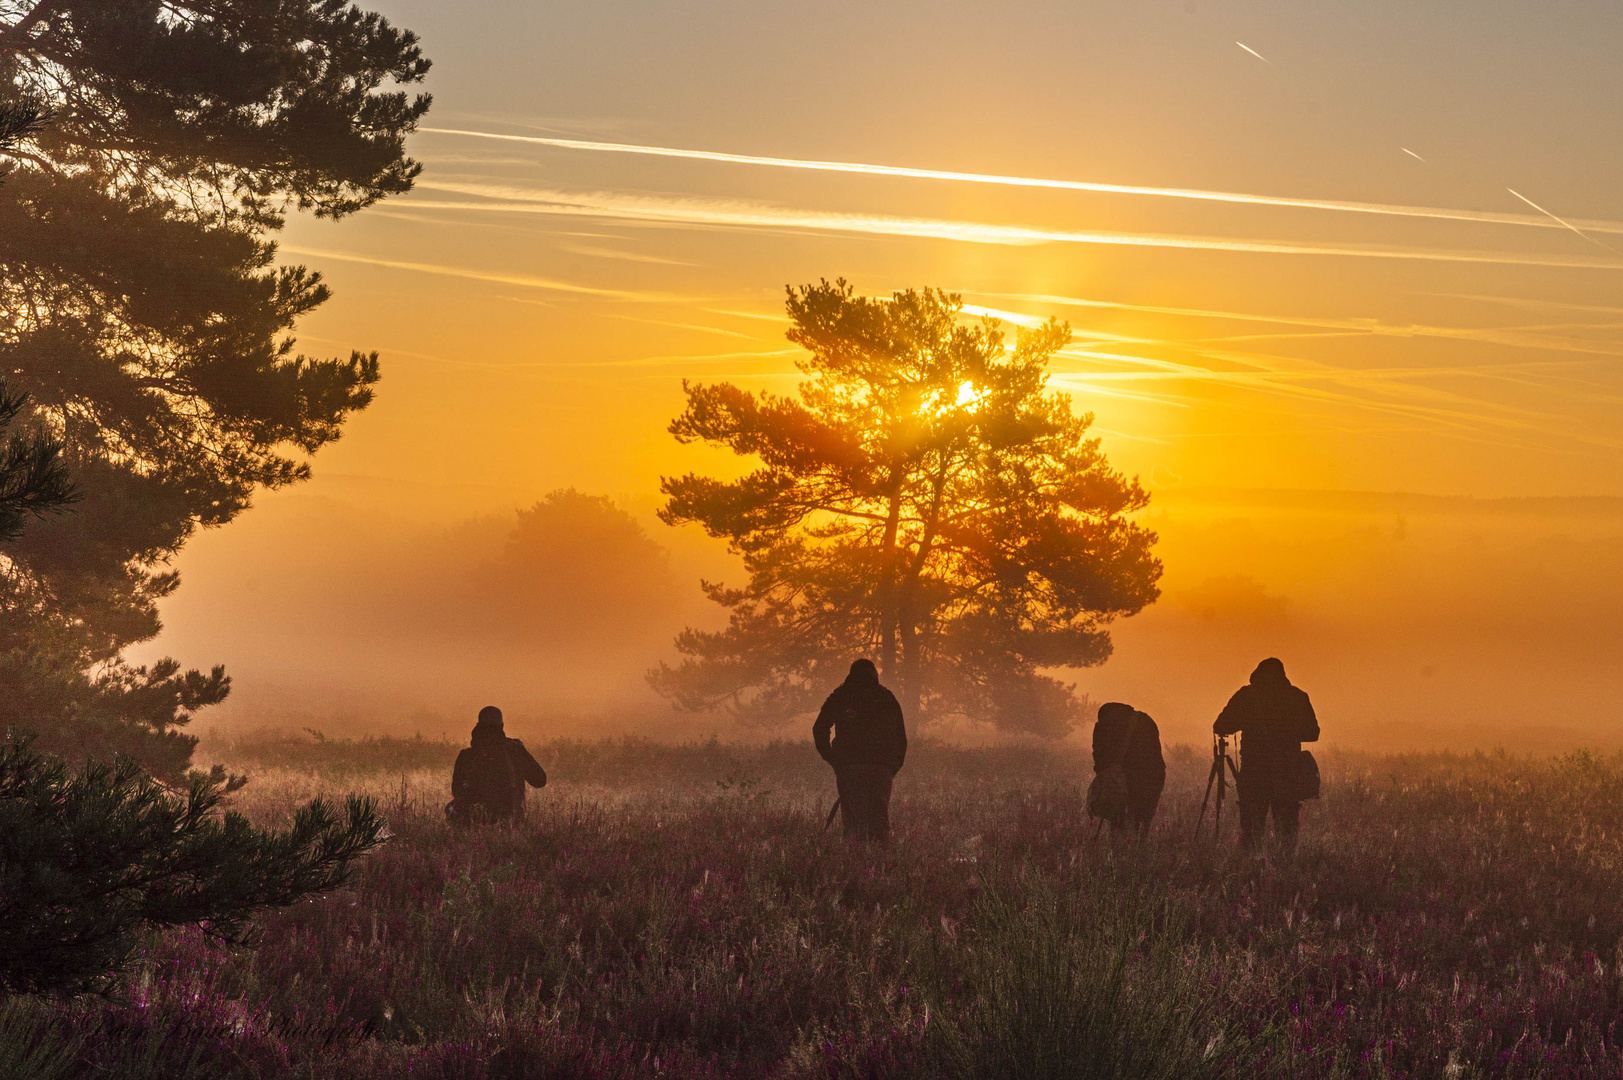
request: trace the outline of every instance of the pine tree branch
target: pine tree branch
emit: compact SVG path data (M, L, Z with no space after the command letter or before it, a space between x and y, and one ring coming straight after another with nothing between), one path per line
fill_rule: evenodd
M27 33L40 23L46 20L59 9L66 6L69 0L41 0L16 23L0 31L0 53L21 51L24 44Z

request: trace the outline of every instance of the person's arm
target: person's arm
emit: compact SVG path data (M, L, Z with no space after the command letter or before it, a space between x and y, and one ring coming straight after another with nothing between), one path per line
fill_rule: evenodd
M1242 730L1248 718L1245 714L1245 700L1248 688L1242 687L1231 698L1220 713L1213 726L1214 734L1224 736L1236 734Z
M1148 714L1140 713L1140 722L1148 736L1141 733L1140 738L1146 748L1143 755L1147 767L1165 774L1165 763L1157 724Z
M530 753L521 741L515 738L509 738L510 755L516 772L521 779L533 787L540 788L545 786L547 778L543 768Z
M1300 692L1302 709L1301 726L1301 742L1317 742L1320 736L1320 728L1310 699L1305 692Z
M826 699L813 726L813 739L818 753L827 762L833 765L830 739L830 730L834 723L838 709L835 703L839 692L837 691Z
M451 788L453 799L460 799L469 796L471 764L469 759L470 751L465 749L459 753L454 766Z
M899 772L905 762L907 750L907 739L904 716L899 704L892 694L891 703L894 748L892 772L893 776Z

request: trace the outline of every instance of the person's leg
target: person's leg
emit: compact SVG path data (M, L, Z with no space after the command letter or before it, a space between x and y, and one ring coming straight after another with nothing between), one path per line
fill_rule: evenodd
M1255 852L1261 848L1265 834L1269 801L1272 787L1268 773L1259 765L1252 765L1247 768L1243 784L1239 785L1238 794L1242 841L1242 845L1249 851Z
M885 809L880 800L881 791L877 782L881 777L873 767L865 765L851 765L840 771L839 784L842 812L846 838L854 840L870 840L878 834Z
M873 801L872 837L881 843L888 843L890 837L889 806L892 792L893 778L888 768L880 766L876 768L872 783Z
M1290 798L1280 797L1273 800L1272 809L1274 820L1275 838L1283 853L1294 856L1297 845L1299 826L1300 803Z
M1130 790L1127 816L1136 834L1141 838L1147 837L1151 823L1157 810L1164 786L1164 780L1157 782L1144 782Z
M861 810L859 804L858 787L851 768L847 767L836 770L836 779L843 834L847 840L857 837L861 828Z

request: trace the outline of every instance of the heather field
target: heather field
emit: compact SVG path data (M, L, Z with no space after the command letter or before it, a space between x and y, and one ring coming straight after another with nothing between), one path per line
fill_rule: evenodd
M1325 798L1307 807L1299 859L1250 861L1235 850L1232 811L1221 844L1189 841L1207 763L1204 751L1171 751L1167 800L1148 843L1112 845L1082 815L1083 759L1060 752L917 747L897 788L893 847L854 850L822 828L833 786L809 747L558 743L533 747L553 777L521 828L452 833L441 817L452 746L429 741L318 742L299 735L210 748L254 776L237 803L267 823L310 794L362 790L379 797L395 834L343 891L264 918L257 950L222 952L188 932L153 939L119 998L61 1004L16 998L0 1008L0 1071L27 1077L776 1077L1615 1077L1623 1073L1623 887L1623 762L1581 755L1543 762L1502 756L1370 757L1325 753Z

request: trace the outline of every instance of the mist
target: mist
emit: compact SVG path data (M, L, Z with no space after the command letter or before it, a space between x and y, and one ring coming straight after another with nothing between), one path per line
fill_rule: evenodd
M1157 531L1165 568L1161 599L1140 615L1114 623L1115 654L1101 667L1062 673L1093 701L1124 700L1153 713L1170 741L1204 742L1217 710L1263 656L1278 655L1316 703L1328 742L1368 750L1616 748L1623 684L1615 643L1623 638L1623 498L1494 499L1275 490L1168 489L1156 491L1141 520ZM683 626L717 627L725 615L700 595L699 579L742 580L739 563L695 529L670 529L634 498L611 499L564 488L522 506L438 524L344 501L295 495L270 498L231 528L202 536L178 562L185 583L164 609L168 628L145 652L195 663L224 662L236 680L232 697L198 719L197 730L228 734L266 726L310 727L328 734L462 735L481 705L499 703L514 729L538 736L644 735L661 739L801 737L801 726L744 728L723 714L678 713L643 681L648 668L676 656L671 642ZM989 729L940 723L923 731L960 743L999 741Z

